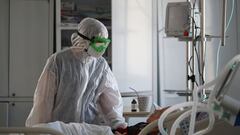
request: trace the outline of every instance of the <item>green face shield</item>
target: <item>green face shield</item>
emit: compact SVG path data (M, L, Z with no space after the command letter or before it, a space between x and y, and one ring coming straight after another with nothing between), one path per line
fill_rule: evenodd
M111 41L110 39L98 36L96 37L94 37L91 39L85 36L78 32L78 35L83 38L90 41L90 46L89 44L88 52L91 56L98 57L102 55L104 53L108 46Z
M97 52L102 53L100 52L105 52L106 49L111 41L109 41L111 40L106 38L100 37L95 37L92 39L91 40L90 46Z

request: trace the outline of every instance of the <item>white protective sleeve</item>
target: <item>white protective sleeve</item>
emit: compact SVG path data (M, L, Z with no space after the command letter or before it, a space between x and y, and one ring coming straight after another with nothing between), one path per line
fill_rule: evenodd
M49 69L53 69L51 70L57 69L52 67L52 66L56 66L55 65L53 61L54 57L52 55L47 61L47 62L41 75L38 81L38 82L34 95L34 100L32 109L26 121L26 126L31 126L35 125L39 123L46 123L50 121L51 120L53 104L54 104L54 98L56 91L57 82L56 80L56 76L54 72Z
M106 70L103 77L103 81L101 83L100 88L102 92L99 98L99 102L101 109L102 112L105 116L105 118L108 122L112 129L121 128L126 128L127 126L127 124L123 116L123 103L120 92L119 92L117 83L115 78L113 74L110 69L108 70Z

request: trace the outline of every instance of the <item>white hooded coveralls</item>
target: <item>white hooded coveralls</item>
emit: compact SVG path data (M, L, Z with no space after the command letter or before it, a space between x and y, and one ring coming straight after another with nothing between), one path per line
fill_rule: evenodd
M101 124L104 122L113 128L127 126L122 115L123 107L121 96L119 92L116 80L106 61L103 57L96 58L88 55L82 48L77 46L69 48L54 54L49 58L39 79L34 96L34 104L32 109L26 122L26 126L30 126L41 123L45 123L57 121L62 121L66 123L73 122L81 123L84 122L91 124ZM91 20L96 25L100 25L94 19L86 18L85 23L80 23L80 27L91 24ZM79 43L85 44L81 46L88 46L82 41L83 39L79 38ZM89 36L89 31L85 36ZM81 29L79 29L80 33Z

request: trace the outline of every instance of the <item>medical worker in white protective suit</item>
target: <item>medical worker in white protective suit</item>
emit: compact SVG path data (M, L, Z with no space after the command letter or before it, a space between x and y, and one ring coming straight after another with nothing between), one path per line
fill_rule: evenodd
M123 104L122 101L115 78L106 61L102 56L110 41L108 38L108 32L105 26L98 20L91 18L85 18L80 22L77 32L72 34L71 38L73 46L60 52L54 54L48 59L45 67L39 79L34 96L34 104L26 122L26 126L32 126L36 124L52 122L57 121L61 121L65 123L75 122L76 123L84 123L101 125L103 121L113 129L119 128L126 128L127 126L122 115Z

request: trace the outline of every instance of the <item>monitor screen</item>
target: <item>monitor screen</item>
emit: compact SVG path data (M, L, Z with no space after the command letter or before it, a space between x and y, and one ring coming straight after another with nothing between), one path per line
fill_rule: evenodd
M190 28L190 22L191 8L191 4L188 2L179 2L177 3L168 3L167 7L166 16L166 21L165 28L167 36L171 36L176 37L183 36L185 31L189 32Z

